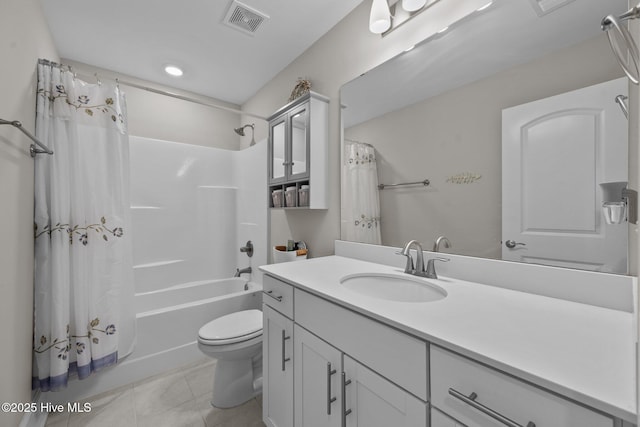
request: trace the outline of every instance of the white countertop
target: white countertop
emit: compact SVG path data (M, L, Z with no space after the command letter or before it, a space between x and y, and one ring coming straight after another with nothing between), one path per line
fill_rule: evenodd
M340 284L340 279L347 275L361 273L404 274L402 269L338 256L330 256L302 261L269 265L260 267L264 272L309 292L428 341L459 353L609 414L636 424L635 381L635 354L634 315L630 313L443 277L437 280L425 279L438 285L448 293L447 297L439 301L420 303L397 302L373 298L353 292Z

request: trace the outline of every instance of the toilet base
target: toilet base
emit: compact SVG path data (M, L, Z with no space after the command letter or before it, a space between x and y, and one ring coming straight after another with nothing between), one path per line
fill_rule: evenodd
M261 357L257 360L248 359L240 360L225 360L219 359L216 364L213 385L213 393L211 402L212 406L219 408L231 408L242 404L258 395L262 392L261 381L256 381L262 374Z

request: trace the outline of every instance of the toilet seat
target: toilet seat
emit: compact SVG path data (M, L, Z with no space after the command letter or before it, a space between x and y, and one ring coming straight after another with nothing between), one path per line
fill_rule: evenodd
M203 344L208 345L224 345L238 343L248 341L262 335L262 312L257 309L241 311L232 313L213 320L201 327L198 333L198 341Z

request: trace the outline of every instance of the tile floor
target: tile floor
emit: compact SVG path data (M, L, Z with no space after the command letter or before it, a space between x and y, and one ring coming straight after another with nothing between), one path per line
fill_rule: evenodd
M172 427L264 427L262 420L262 403L261 396L235 408L227 409L213 408L210 404L215 359L207 359L97 396L86 401L93 405L90 413L64 413L49 415L46 427Z

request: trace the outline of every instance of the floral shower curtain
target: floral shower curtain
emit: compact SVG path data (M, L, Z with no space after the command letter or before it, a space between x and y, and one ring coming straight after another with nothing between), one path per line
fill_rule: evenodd
M89 84L78 79L71 73L45 61L38 63L38 79L36 121L36 136L55 151L53 156L37 156L35 162L35 258L33 387L46 391L65 387L70 373L76 372L81 379L102 368L116 363L118 359L132 350L135 333L135 317L132 306L133 290L129 205L129 155L125 100L119 88L110 84Z
M345 148L343 170L343 189L342 208L344 220L345 239L351 241L374 244L381 244L379 194L375 150L371 145L357 142L345 141Z

